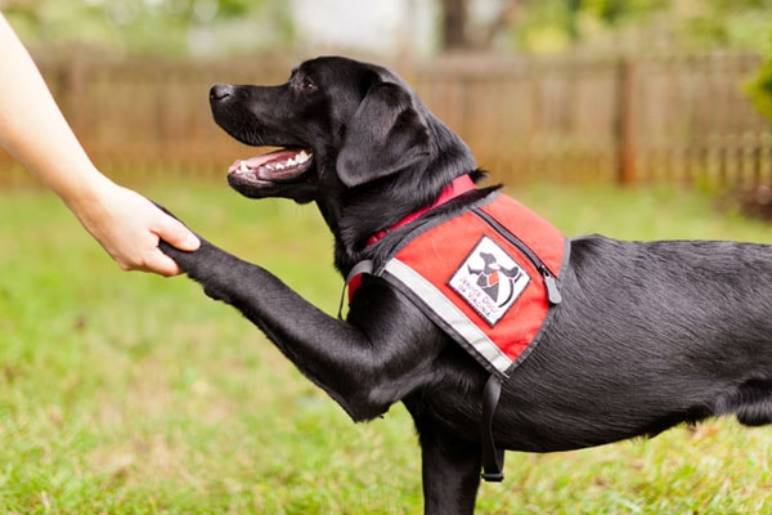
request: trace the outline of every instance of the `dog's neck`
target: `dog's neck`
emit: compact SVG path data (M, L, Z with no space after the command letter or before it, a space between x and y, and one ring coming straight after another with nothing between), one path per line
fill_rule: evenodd
M408 214L404 217L393 224L372 234L367 241L367 246L374 245L382 239L389 233L418 219L432 210L458 197L463 194L475 189L475 184L469 174L465 174L454 179L451 183L444 187L435 201Z
M429 113L431 138L433 143L430 155L425 161L391 176L365 184L355 189L343 191L335 203L324 204L319 201L319 208L335 238L335 266L344 274L352 265L363 257L371 236L393 226L413 213L433 205L455 179L470 176L473 182L482 176L482 172L477 172L475 160L466 144L443 124Z

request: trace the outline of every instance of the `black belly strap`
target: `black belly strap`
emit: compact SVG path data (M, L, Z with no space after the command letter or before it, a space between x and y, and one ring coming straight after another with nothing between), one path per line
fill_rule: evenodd
M492 427L496 408L498 404L501 392L502 386L501 378L496 374L492 374L487 381L484 387L482 402L481 431L482 478L486 481L491 482L501 482L503 479L504 451L496 447Z

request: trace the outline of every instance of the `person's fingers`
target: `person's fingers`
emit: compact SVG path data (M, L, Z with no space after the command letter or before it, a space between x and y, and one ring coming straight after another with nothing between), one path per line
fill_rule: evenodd
M154 225L154 231L160 239L183 251L193 251L198 249L200 245L200 241L190 230L177 220L165 214L163 214L161 219Z
M164 254L160 250L155 249L144 258L142 269L154 272L168 277L171 276L178 275L181 271L179 267L174 260Z

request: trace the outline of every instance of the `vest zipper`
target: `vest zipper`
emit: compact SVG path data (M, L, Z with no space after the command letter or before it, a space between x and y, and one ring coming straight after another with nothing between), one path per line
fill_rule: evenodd
M502 225L493 217L479 208L472 208L473 212L525 255L541 275L543 279L547 293L547 297L550 305L555 305L560 304L562 300L562 296L557 285L557 282L555 277L546 265L522 240Z

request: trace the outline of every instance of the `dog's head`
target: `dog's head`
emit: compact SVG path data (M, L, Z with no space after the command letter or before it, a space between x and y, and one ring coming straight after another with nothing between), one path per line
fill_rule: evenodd
M338 57L322 57L304 62L293 70L287 83L278 86L216 85L210 90L210 101L214 119L230 135L249 146L282 146L283 150L235 162L230 168L228 180L231 186L248 197L288 197L300 202L318 200L320 195L354 188L407 170L426 169L431 159L436 159L452 133L436 121L404 82L386 68ZM456 136L453 147L461 146L464 162L459 168L474 169L474 162L464 144Z

